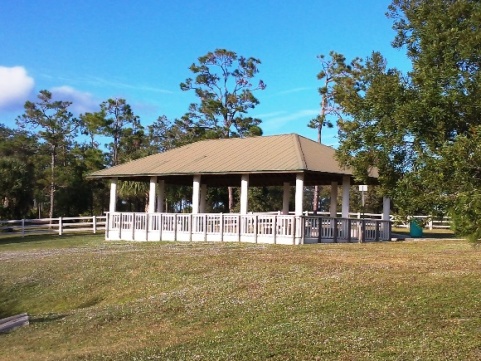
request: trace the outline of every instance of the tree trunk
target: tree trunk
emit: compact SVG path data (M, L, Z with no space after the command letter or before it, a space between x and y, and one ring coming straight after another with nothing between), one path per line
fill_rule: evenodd
M229 213L232 213L233 211L234 205L233 188L234 187L228 187L228 196L229 200L228 205L229 209Z
M313 203L312 205L314 214L316 214L318 211L319 197L319 193L320 187L316 185L314 188L313 195Z
M317 185L314 187L313 196L313 202L312 200L313 208L313 212L316 213L319 211L319 195L321 187ZM323 123L322 123L318 125L318 140L317 138L318 143L322 144L321 141ZM325 98L323 98L322 104L321 115L323 116L325 113L325 102Z
M49 218L51 219L53 218L54 210L54 203L55 183L55 176L56 156L56 146L52 146L51 161L51 169L50 190L50 201Z

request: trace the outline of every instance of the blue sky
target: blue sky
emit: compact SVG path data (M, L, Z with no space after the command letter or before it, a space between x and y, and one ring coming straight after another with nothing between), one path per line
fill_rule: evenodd
M145 126L162 114L171 119L181 117L195 98L192 93L180 91L179 83L192 75L188 68L198 57L218 48L228 49L246 57L252 56L261 60L259 78L267 84L267 89L255 93L261 103L249 115L262 119L262 128L265 135L297 133L316 140L316 131L306 125L319 111L319 96L317 90L321 83L315 78L321 67L316 56L334 50L345 55L349 60L357 56L365 58L378 49L386 56L390 67L405 68L407 63L404 51L390 48L393 36L392 21L385 16L390 0L246 0L242 1L146 0L136 2L123 0L86 0L82 1L66 0L3 0L0 13L0 123L15 128L15 118L22 113L24 101L35 98L39 90L47 89L60 99L73 101L72 111L77 114L98 109L101 102L110 98L125 98ZM325 130L322 143L336 146L337 129Z

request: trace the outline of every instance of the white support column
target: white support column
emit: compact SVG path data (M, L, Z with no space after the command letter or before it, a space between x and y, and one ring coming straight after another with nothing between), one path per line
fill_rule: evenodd
M240 214L247 214L248 208L248 194L249 180L249 176L247 173L246 175L242 175L241 182L241 191L240 202L241 200L240 207Z
M338 187L338 183L336 182L331 182L331 190L330 209L330 217L332 218L336 218L337 216L337 207Z
M390 214L391 208L390 203L391 199L387 197L383 197L383 211L382 220L389 220L390 218Z
M111 180L110 191L110 195L109 212L112 213L116 211L117 195L117 184L118 178L112 178Z
M296 179L295 200L295 215L300 217L303 213L303 205L304 183L304 174L300 173L296 175Z
M152 176L150 179L149 190L149 196L148 213L154 213L155 211L156 192L157 178L156 176Z
M206 208L207 190L207 184L201 184L200 193L200 213L204 213L206 212Z
M289 206L290 190L290 186L289 182L284 182L283 189L283 207L282 214L287 215L289 212Z
M200 188L200 184L201 176L199 175L194 175L193 180L193 186L192 205L192 213L194 214L198 214L199 212L199 204Z
M156 211L160 213L164 212L165 191L165 181L163 180L159 180L157 186L157 204Z
M342 203L342 218L349 218L349 201L350 181L350 177L348 176L344 176L343 178L343 182Z

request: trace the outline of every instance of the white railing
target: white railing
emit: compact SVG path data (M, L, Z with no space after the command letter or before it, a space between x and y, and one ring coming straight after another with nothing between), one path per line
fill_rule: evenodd
M450 217L445 217L439 218L432 216L415 215L409 218L412 219L416 219L421 221L423 228L431 230L436 229L449 229L451 222ZM364 218L373 219L377 219L381 220L383 215L378 213L373 213L349 212L349 218L357 218L359 219ZM395 215L390 215L390 219L393 223L395 227L404 228L409 228L410 226L409 221L402 221L398 219ZM325 217L329 217L331 213L327 212L319 212L316 214ZM337 212L337 218L342 218L342 212ZM311 212L306 212L306 215L311 216L314 214Z
M385 221L373 219L354 219L330 218L318 216L302 216L267 214L182 214L160 213L124 213L117 212L108 214L108 226L106 232L106 240L153 241L208 241L239 242L285 244L293 244L327 242L354 242L388 240L391 234L390 221Z
M298 217L286 215L264 214L251 214L247 215L233 214L182 214L160 213L124 213L116 212L108 214L108 227L106 231L106 239L111 240L170 241L215 241L288 244L296 244L301 243L302 233L301 227L296 228L296 221L300 226L302 217Z
M305 243L340 242L367 242L374 241L389 240L391 236L391 222L382 220L374 219L337 218L331 218L319 216L304 216L305 223L304 238Z
M64 217L54 218L32 219L10 220L0 220L0 236L8 236L19 235L23 236L28 235L55 234L61 235L65 233L83 232L84 233L96 233L99 231L104 231L106 223L106 216L88 216L86 217Z

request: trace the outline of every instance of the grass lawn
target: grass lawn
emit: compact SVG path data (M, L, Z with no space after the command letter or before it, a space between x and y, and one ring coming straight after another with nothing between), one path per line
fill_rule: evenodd
M358 244L288 246L240 244L104 242L102 236L78 236L13 238L0 240L0 318L23 312L30 314L31 324L0 336L0 360L481 360L481 250L466 242L452 239Z

